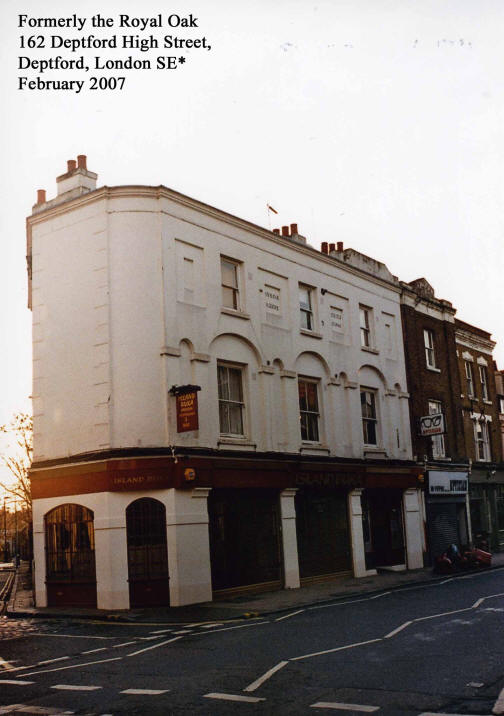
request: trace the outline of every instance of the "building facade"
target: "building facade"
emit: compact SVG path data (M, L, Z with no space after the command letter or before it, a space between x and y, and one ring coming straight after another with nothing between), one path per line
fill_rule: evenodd
M420 568L424 546L420 481L422 472L412 459L400 308L401 287L385 266L350 249L323 244L320 252L307 245L294 224L274 233L161 186L96 187L96 178L81 155L57 181L59 194L49 202L42 191L27 222L30 299L33 315L34 461L31 474L33 496L36 591L37 604L96 604L100 608L193 603L246 589L294 588L306 582L349 572L361 577L378 569Z
M413 452L416 460L424 464L426 477L424 497L428 539L426 562L432 563L451 543L468 544L471 540L470 522L468 510L468 493L470 466L467 454L461 405L461 390L456 341L456 310L450 302L436 297L432 287L424 278L402 284L402 316L405 354L408 382Z
M473 537L487 540L491 549L499 550L504 548L504 472L501 465L502 459L502 439L499 412L499 405L492 352L495 346L490 333L456 319L456 337L459 371L461 386L461 401L466 452L471 462L470 489L470 508Z

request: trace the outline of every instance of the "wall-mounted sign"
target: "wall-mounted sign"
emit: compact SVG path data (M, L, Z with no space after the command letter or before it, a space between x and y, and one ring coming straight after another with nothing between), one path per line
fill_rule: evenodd
M468 475L466 472L436 471L429 471L429 494L434 495L459 494L466 494L468 490Z
M173 386L169 392L175 396L176 400L177 432L181 432L194 431L199 429L198 409L198 400L197 393L201 388L195 385L187 385L183 386Z
M434 414L428 415L420 418L420 434L423 436L430 436L443 434L446 433L444 416L441 412Z

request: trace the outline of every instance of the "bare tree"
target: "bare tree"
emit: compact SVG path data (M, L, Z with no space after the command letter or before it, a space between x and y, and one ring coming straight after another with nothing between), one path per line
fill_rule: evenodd
M4 491L20 500L22 506L30 513L32 507L31 488L29 476L29 471L32 460L33 426L33 421L31 416L25 413L19 413L14 415L10 423L0 426L0 432L12 437L17 447L16 452L1 454L0 458L9 470L14 478L14 483L0 483Z

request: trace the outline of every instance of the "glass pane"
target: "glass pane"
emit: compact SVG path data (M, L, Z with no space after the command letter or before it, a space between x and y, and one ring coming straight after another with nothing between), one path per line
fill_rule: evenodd
M219 399L223 399L225 400L229 399L229 393L228 370L225 366L218 366L218 391Z
M317 384L309 382L307 385L307 396L308 410L315 412L319 412L318 411Z
M235 401L242 402L242 373L240 369L228 368L229 380L229 399Z
M229 404L228 408L229 412L229 422L230 428L229 433L236 435L243 435L242 409L241 406Z
M369 327L368 311L366 309L360 308L360 324L361 328L368 329Z
M312 316L310 312L303 310L300 311L300 316L301 328L303 328L307 330L312 330Z
M300 411L306 411L307 409L306 383L303 381L298 381L299 401Z
M310 311L311 309L310 291L308 288L300 286L299 289L299 296L300 308Z
M237 288L237 269L236 265L230 262L225 260L221 260L221 268L222 284L230 287Z
M228 404L221 401L219 404L219 411L220 433L226 434L230 432L229 425L228 408Z
M308 440L313 441L319 441L318 424L318 416L313 414L307 414L308 434Z
M237 308L237 290L223 286L222 289L222 303L223 307L235 309Z

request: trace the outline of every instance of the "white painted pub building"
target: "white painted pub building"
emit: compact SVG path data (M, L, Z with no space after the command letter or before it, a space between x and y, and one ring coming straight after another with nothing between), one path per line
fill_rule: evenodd
M272 232L162 186L96 187L97 175L88 170L83 154L57 179L58 195L49 201L42 190L27 222L29 289L33 320L34 461L31 472L33 493L36 605L88 605L106 609L197 603L246 590L289 588L347 573L362 577L381 569L413 569L423 566L424 539L421 471L412 458L400 309L400 284L384 265L341 245L322 244L321 252L309 246L294 225Z

